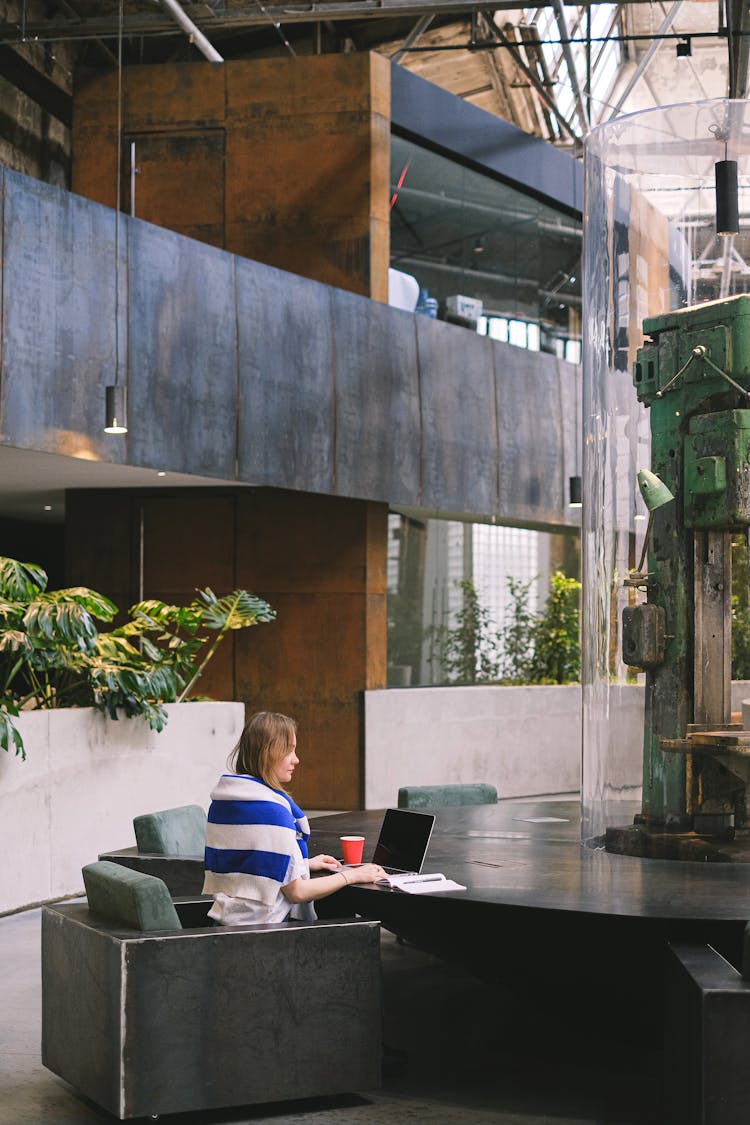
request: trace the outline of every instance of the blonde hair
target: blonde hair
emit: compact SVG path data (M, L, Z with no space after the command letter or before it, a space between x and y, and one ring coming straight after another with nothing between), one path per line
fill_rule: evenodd
M296 730L296 720L282 714L263 711L254 714L247 723L229 758L229 766L235 773L255 776L273 788L280 788L273 766L291 751Z

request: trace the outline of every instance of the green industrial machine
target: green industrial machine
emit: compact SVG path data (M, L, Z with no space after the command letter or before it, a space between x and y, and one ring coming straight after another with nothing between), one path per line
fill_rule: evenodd
M748 785L750 778L750 735L731 715L731 539L750 527L750 296L737 296L645 319L646 341L638 352L633 375L638 398L650 411L652 471L638 475L650 516L642 564L626 579L626 586L645 592L646 599L623 610L623 661L646 671L642 810L631 829L607 831L607 846L613 850L694 858L699 840L736 841L728 850L704 858L731 858L749 828Z

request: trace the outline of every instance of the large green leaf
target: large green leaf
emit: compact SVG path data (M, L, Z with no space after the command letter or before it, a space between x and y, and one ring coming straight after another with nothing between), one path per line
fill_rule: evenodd
M47 574L41 567L30 563L22 563L17 560L0 556L0 595L10 600L31 600L47 588Z
M98 592L86 587L78 586L44 593L37 599L39 602L59 604L72 603L84 608L91 616L101 621L111 622L117 614L118 608L110 599Z
M12 714L17 714L17 709L5 700L0 707L0 747L9 753L11 749L25 761L26 756L22 736L13 723L10 711L12 710Z
M138 602L130 608L131 617L143 627L153 629L160 628L166 631L170 632L176 628L182 628L191 633L196 631L201 623L201 613L196 611L194 605L184 606L176 606L153 599Z
M232 593L218 598L210 588L198 591L199 601L193 602L195 606L202 607L202 620L204 625L212 629L240 629L259 623L275 620L276 613L267 602L243 589L237 590Z
M31 653L33 649L33 645L25 633L19 630L5 629L0 634L0 652L9 652L18 653L20 652Z
M85 607L77 603L64 603L35 601L30 604L24 616L24 625L31 638L42 645L62 644L82 646L86 650L92 650L98 632L92 616Z

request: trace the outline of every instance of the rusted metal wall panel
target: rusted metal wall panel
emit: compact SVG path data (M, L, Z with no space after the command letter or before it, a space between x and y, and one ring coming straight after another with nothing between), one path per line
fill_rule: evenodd
M136 144L135 215L245 256L386 301L389 246L390 63L378 54L236 60L217 66L181 63L125 68L122 135ZM73 189L91 198L114 207L116 198L117 83L115 74L96 77L75 94ZM121 199L128 200L128 176L124 169Z
M104 386L115 379L115 214L39 181L6 170L3 218L3 370L0 418L3 440L19 447L64 454L122 461L121 449L105 443L102 431Z
M496 385L499 450L497 511L523 522L558 523L566 512L568 476L576 473L575 443L578 432L575 422L581 404L575 401L581 385L573 367L549 356L506 345L498 345L493 349Z
M129 458L136 464L230 479L235 477L237 385L237 339L234 291L234 258L224 252L178 236L160 228L136 221L128 223L129 267L128 271L130 360L129 381L129 431L126 439Z
M420 504L429 509L442 509L457 513L464 511L491 513L496 510L498 456L495 395L491 341L466 330L424 317L417 317L422 417L423 472Z
M405 504L413 496L420 477L420 410L415 327L412 316L338 290L331 290L335 341L336 444L335 489L339 494L356 496L361 494L364 473L368 479L368 498Z
M129 384L130 431L124 438L103 435L104 388L115 375L115 224L113 212L20 175L5 173L3 343L0 395L0 439L9 445L289 489L388 502L401 506L532 524L570 525L565 486L577 467L579 388L575 369L551 357L494 342L459 327L402 312L230 254L125 216L120 220L120 378Z
M333 362L333 340L329 288L314 282L247 260L237 259L238 360L239 364L238 473L241 480L327 494L334 493L333 445L335 428Z

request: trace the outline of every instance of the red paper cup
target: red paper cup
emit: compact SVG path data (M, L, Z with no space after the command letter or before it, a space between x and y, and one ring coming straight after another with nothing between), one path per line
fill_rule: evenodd
M343 836L340 838L343 862L346 864L358 864L362 862L363 851L365 839L364 836Z

